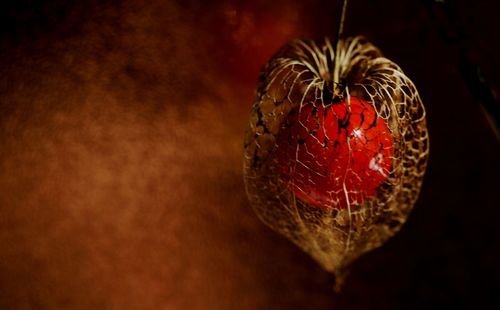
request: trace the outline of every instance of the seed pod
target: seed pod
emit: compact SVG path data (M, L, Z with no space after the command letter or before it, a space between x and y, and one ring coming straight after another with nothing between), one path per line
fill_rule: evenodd
M330 41L292 41L281 49L266 65L260 75L256 97L245 138L244 174L247 193L252 206L260 218L273 229L284 235L309 254L327 271L341 274L352 261L364 253L378 247L401 228L418 197L427 163L429 145L424 108L415 86L396 64L383 57L379 49L360 36L339 41L336 56Z

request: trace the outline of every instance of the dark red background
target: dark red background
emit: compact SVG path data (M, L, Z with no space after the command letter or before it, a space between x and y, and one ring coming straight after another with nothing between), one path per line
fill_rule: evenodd
M285 41L293 37L318 38L335 32L337 6L335 1L221 1L213 4L200 1L152 1L145 3L126 1L105 1L22 1L0 7L0 308L259 309L423 309L431 307L489 309L500 306L498 295L500 235L500 148L457 70L457 54L438 37L422 1L350 1L345 28L347 35L363 34L380 47L387 57L398 63L417 85L427 109L431 143L430 163L421 196L402 231L385 245L355 262L341 294L332 293L333 278L322 270L307 255L260 223L247 204L242 181L242 142L259 67ZM467 45L497 92L499 85L497 17L500 8L496 1L455 1L459 23L468 29Z

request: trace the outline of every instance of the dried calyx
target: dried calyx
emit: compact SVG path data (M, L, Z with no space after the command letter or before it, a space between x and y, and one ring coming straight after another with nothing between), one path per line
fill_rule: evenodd
M396 64L383 57L378 49L361 36L339 41L336 55L329 39L320 42L295 40L283 47L279 53L269 61L262 72L245 139L245 180L248 196L255 211L264 222L287 237L307 252L328 271L341 273L350 262L364 253L380 245L394 234L405 221L418 196L427 162L429 144L425 120L425 111L415 86Z

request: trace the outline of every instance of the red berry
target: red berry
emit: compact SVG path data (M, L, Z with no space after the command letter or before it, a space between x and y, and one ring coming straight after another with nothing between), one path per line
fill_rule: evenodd
M278 134L276 156L282 180L286 182L297 198L311 205L322 208L348 208L348 203L351 208L358 206L367 198L375 195L378 186L386 180L392 168L392 159L394 151L392 135L384 119L378 117L372 105L361 99L352 96L350 99L324 106L321 102L310 103L297 110L292 110L285 119Z

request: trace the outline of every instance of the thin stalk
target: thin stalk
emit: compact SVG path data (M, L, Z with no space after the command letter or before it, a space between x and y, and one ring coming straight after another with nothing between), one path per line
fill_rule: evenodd
M337 31L337 35L335 39L335 43L333 47L334 49L335 60L334 61L334 66L333 81L335 85L339 85L340 63L338 57L339 46L340 44L340 39L343 33L344 23L346 11L347 4L348 0L343 0L341 9L339 14L338 21Z

